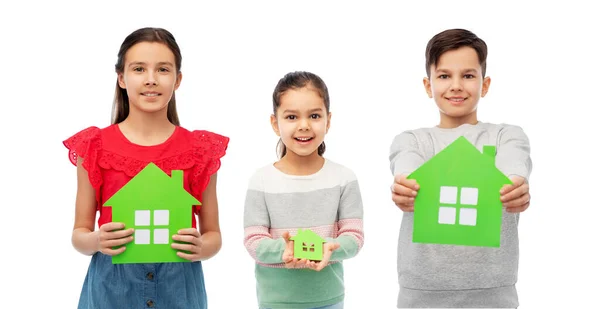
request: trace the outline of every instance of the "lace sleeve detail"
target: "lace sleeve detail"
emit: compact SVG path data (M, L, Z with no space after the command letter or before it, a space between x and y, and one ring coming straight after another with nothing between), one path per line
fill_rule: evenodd
M197 163L194 167L192 185L192 194L202 202L202 193L206 188L211 176L217 172L221 165L221 158L225 155L229 142L229 138L209 131L199 130L193 131L194 137L194 156Z
M102 147L100 135L100 129L97 127L89 127L72 136L64 141L63 144L68 150L69 161L76 166L78 157L84 158L82 165L88 173L90 182L95 189L99 188L102 182L102 178L98 163L99 155Z

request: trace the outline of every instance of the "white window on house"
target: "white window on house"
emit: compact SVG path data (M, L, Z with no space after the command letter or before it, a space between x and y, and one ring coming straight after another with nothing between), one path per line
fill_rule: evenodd
M151 230L153 234L153 244L169 244L169 231L168 227L169 221L169 210L155 210L151 212L150 210L135 210L135 231L134 242L137 244L150 244ZM160 227L164 228L154 228L155 226ZM151 224L151 214L153 219Z
M478 200L478 188L464 187L460 188L460 195L459 192L459 187L451 186L442 186L440 189L440 206L438 214L438 224L456 224L457 210L458 208L458 224L476 226L477 210L476 208Z

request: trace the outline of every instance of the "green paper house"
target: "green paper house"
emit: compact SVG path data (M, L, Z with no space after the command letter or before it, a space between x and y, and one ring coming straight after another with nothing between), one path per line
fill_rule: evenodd
M201 203L184 189L184 182L183 171L175 170L171 172L171 178L154 163L150 163L102 205L112 207L112 221L124 223L125 229L134 228L134 240L126 245L126 249L123 253L112 257L113 264L140 263L182 262L189 261L177 256L177 250L170 247L173 242L172 237L180 229L192 227L192 207Z
M326 241L310 229L299 229L296 235L289 238L294 241L294 257L299 259L303 259L318 261L322 260L323 254L323 243Z
M417 180L420 188L415 201L414 211L413 242L419 243L462 245L467 246L500 247L500 241L502 218L502 205L499 192L503 185L513 183L495 165L496 146L483 146L482 153L462 135L406 178Z

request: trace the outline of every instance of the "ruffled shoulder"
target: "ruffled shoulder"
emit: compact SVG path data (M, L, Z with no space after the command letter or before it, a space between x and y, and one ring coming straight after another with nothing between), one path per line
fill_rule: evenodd
M71 163L76 166L78 158L79 157L83 158L82 166L88 171L90 182L94 188L99 188L102 181L101 173L98 167L98 161L102 148L101 129L94 126L92 126L80 131L67 139L63 141L63 145L68 149L68 155Z
M192 185L193 195L201 199L202 193L206 188L211 176L217 172L221 165L221 159L225 154L230 140L228 137L212 132L204 130L197 130L192 131L194 147L194 158L196 162L193 175L193 181Z

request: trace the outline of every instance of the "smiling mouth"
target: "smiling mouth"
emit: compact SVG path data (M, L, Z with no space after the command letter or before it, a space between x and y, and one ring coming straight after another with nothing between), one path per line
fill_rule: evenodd
M313 139L313 137L301 138L296 138L298 137L294 138L296 140L301 142L305 142L309 141Z
M156 97L162 95L159 93L142 93L143 96L152 97Z
M465 102L467 98L446 98L450 103L452 105L456 106L461 105Z

